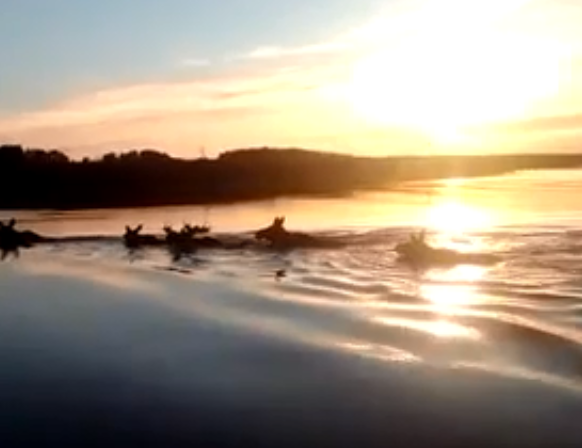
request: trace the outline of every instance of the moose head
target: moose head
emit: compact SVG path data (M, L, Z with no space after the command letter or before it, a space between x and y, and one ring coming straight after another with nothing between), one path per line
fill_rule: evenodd
M269 226L259 230L255 232L255 239L262 240L273 241L284 235L288 233L286 229L284 228L285 218L284 216L280 217L275 217L273 221Z

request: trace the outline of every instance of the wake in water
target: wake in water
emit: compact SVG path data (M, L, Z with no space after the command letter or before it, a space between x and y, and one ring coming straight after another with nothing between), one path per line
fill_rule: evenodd
M223 435L235 446L401 446L524 447L582 446L579 418L582 410L582 219L577 182L570 196L517 183L515 197L506 208L521 215L463 225L463 209L433 204L435 213L425 217L423 202L409 209L407 195L400 215L397 196L381 196L366 203L363 199L308 203L249 204L219 208L211 221L226 232L217 234L204 226L180 226L185 217L200 216L197 208L119 210L52 215L22 214L22 229L8 222L7 241L27 241L26 226L57 238L42 237L22 258L0 265L3 380L1 391L4 427L21 433L24 440L35 433L43 443L60 430L64 440L71 441L71 427L92 438L112 427L129 438L136 437L141 443L110 443L105 446L150 446L157 431L161 446L223 446L215 438ZM507 180L498 180L490 194L491 217L502 208L499 202L510 197ZM285 228L285 219L270 220L282 210L303 226L301 233ZM161 222L173 224L164 232L147 234ZM491 264L475 263L481 255L503 261ZM144 227L127 227L125 240L121 231L126 223L144 223ZM171 248L192 249L175 259ZM423 224L431 230L425 235L413 233ZM459 193L458 201L472 203ZM86 232L86 237L66 236ZM567 207L558 203L568 197Z
M252 241L252 245L235 250L202 250L168 260L167 245L129 249L129 258L118 237L89 237L74 243L65 238L46 244L20 262L36 272L55 272L68 277L85 276L79 257L99 268L91 280L126 288L127 281L118 277L117 269L102 269L119 261L119 267L143 278L147 291L158 289L159 271L172 273L197 286L181 293L190 298L202 278L212 285L232 286L236 291L249 291L249 297L228 302L225 308L251 313L259 324L274 319L284 321L302 335L326 333L332 340L342 340L363 355L418 359L441 365L460 365L499 370L508 366L518 366L522 371L509 371L511 375L537 375L545 381L565 381L578 387L582 370L582 337L580 333L582 288L579 277L582 259L573 249L573 236L562 229L545 230L497 229L488 233L471 233L455 243L490 248L504 258L504 263L490 266L440 265L424 269L409 269L409 264L398 263L398 254L393 249L396 242L409 242L410 227L347 232L333 231L309 233L308 237L342 242L342 246L329 251L306 245L296 250L280 249L255 241L253 232L215 236L220 240ZM435 233L431 242L446 245ZM38 262L48 253L49 264ZM172 279L165 294L176 287ZM73 259L59 267L60 260L69 259Z
M462 264L492 264L500 261L500 258L490 254L484 254L464 253L449 249L439 248L435 248L428 244L424 230L417 234L411 234L409 240L396 245L395 250L402 261L412 266L420 269L433 266L452 266Z
M140 233L143 227L141 224L133 228L126 226L123 242L128 249L133 250L148 247L167 247L177 260L184 254L191 254L201 249L220 249L267 248L278 251L285 251L297 249L339 249L356 242L345 236L316 235L289 231L284 227L285 217L276 217L270 225L254 232L254 239L246 238L242 235L216 237L207 235L210 231L210 227L185 224L179 232L168 226L164 227L165 237ZM400 260L418 269L429 268L433 266L450 266L460 264L488 264L500 261L497 256L465 253L450 249L432 247L427 243L425 232L423 231L417 235L411 233L409 241L397 244L394 249L399 256ZM42 236L30 230L20 231L15 228L16 220L12 219L6 224L0 222L0 248L4 259L9 252L18 255L19 248L31 248L33 244L93 241L97 241L103 238L98 236L72 237L62 237L58 238Z

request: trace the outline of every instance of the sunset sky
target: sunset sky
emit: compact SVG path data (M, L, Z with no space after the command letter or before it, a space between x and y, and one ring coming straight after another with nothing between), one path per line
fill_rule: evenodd
M451 152L573 151L582 147L582 1L578 0L177 0L19 0L3 4L0 16L0 142L60 148L77 157L133 148L156 148L180 156L198 156L202 147L211 155L226 149L254 146L293 146L370 155Z

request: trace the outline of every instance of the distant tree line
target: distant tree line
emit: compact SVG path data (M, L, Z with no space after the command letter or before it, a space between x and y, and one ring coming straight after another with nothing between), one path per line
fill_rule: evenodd
M67 155L57 150L26 149L19 145L0 145L0 208L81 208L219 203L272 198L282 196L342 195L358 190L388 188L404 181L433 179L449 177L494 175L521 169L564 168L582 166L582 155L437 156L433 157L387 157L381 158L359 157L296 149L244 149L224 153L214 159L202 158L191 160L177 159L156 150L135 150L119 154L109 153L98 159L71 160Z

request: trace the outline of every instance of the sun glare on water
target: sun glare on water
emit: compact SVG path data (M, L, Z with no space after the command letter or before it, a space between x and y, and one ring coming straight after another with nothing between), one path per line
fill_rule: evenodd
M417 32L405 36L397 43L377 44L374 51L362 57L354 66L348 94L354 110L369 121L382 125L408 128L424 134L434 142L445 143L463 142L464 130L471 127L518 117L523 114L537 101L552 95L558 90L560 81L560 65L551 44L531 35L499 29L494 24L509 12L508 5L518 6L526 2L517 0L481 2L479 15L468 12L466 2L476 7L476 2L443 1L438 11L439 15L430 21L419 23Z
M432 230L450 234L462 234L469 231L487 228L492 224L492 217L485 211L456 200L445 200L428 208L425 221Z
M418 331L429 334L437 338L452 339L480 339L481 335L478 331L472 328L465 327L457 323L445 320L426 321L400 318L389 318L380 317L373 319L376 323L390 327L399 327L407 329L411 331Z

